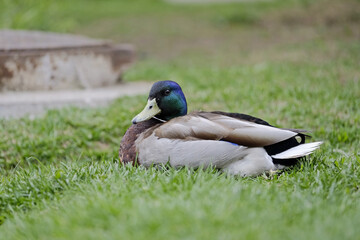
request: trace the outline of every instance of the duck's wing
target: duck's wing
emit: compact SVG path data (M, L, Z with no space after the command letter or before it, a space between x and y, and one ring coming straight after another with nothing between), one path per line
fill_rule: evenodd
M239 145L253 147L263 147L278 143L298 135L298 133L293 131L278 128L268 125L245 120L217 113L207 112L196 112L185 116L176 118L162 125L155 130L155 135L160 138L192 140L196 139L211 140L222 140L234 143Z
M239 113L231 113L219 111L212 111L211 113L224 115L230 117L255 123L269 126L273 126L267 122L262 119L250 115ZM282 128L280 129L292 131L298 133L300 133L305 136L309 137L311 136L304 134L309 132L308 130L300 129Z

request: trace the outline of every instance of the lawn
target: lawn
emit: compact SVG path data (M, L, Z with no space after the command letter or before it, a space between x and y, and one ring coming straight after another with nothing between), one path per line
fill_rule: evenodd
M305 1L264 1L218 4L177 4L160 1L84 1L60 1L42 0L14 1L2 0L0 4L0 26L4 28L36 29L75 33L135 44L138 50L138 61L124 74L125 81L152 81L170 79L180 83L188 100L189 110L218 110L247 113L264 119L276 126L311 130L312 141L324 141L322 147L309 158L293 168L285 171L253 178L239 178L225 175L213 169L193 169L149 168L123 166L117 157L119 144L134 115L140 111L146 102L146 95L119 99L108 106L99 108L69 108L49 111L46 115L33 119L0 119L0 239L358 239L360 235L360 85L360 2L356 0L335 1L329 0Z

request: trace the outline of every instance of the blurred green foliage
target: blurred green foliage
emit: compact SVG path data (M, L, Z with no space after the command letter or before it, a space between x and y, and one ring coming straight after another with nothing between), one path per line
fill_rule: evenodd
M171 12L178 12L186 14L197 14L204 15L203 11L205 10L207 15L216 15L215 18L219 24L251 24L255 22L258 17L258 13L265 10L282 6L295 5L302 7L309 5L308 0L300 0L284 1L280 0L266 1L255 1L250 4L243 4L229 3L219 9L217 4L210 5L196 4L191 5L181 4L172 4L159 0L152 0L148 1L144 0L123 0L119 1L115 0L75 0L77 1L65 0L0 0L0 28L17 29L32 29L63 32L70 31L80 24L102 17L111 17L138 14L164 14L164 10Z
M44 0L0 0L0 28L21 29L33 29L44 30L67 31L73 28L76 24L76 19L69 17L64 17L59 20L59 14L63 8L68 4L68 1Z

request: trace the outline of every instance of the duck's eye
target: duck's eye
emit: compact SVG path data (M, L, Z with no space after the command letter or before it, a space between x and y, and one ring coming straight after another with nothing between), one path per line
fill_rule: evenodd
M164 91L164 95L167 96L169 95L171 91L167 89L167 90Z

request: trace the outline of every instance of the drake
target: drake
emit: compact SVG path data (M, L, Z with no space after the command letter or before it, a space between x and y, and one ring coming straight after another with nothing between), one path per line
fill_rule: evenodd
M296 164L300 158L307 156L320 146L322 142L305 143L305 135L303 130L276 128L263 120L249 115L236 113L229 113L217 111L213 112L194 112L187 115L187 103L181 87L175 81L160 81L154 83L150 91L147 104L142 112L132 119L133 125L129 127L121 141L119 155L122 163L137 163L146 167L153 165L169 163L173 167L187 166L191 167L212 166L234 175L247 176L256 176L268 171L282 169Z

